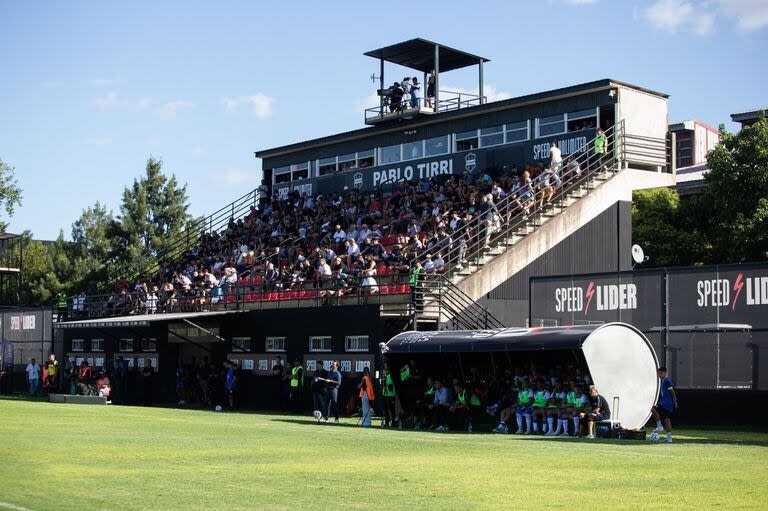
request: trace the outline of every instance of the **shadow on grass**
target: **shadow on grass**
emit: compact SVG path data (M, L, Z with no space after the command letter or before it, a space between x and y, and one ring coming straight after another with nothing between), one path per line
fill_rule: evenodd
M579 442L602 445L655 445L649 441L639 440L600 438L591 439L570 437L549 437L542 435L497 435L489 431L475 431L472 436L495 436L502 437L507 436L530 442ZM692 432L686 430L683 435L687 438L673 437L675 444L685 444L732 445L768 447L768 441L747 439L747 440L719 438L712 437L711 433L704 430ZM334 424L330 422L326 423L319 422L312 418L297 417L291 418L282 417L274 419L275 421L308 426L316 425L320 426L350 428L360 428L359 424L347 423ZM392 428L385 429L376 425L379 421L374 419L374 425L366 429L375 429L395 431L402 434L437 433L454 436L471 434L465 431L451 430L442 433L429 430L420 431L409 428L402 429ZM733 434L743 430L733 430ZM658 443L663 443L663 435Z

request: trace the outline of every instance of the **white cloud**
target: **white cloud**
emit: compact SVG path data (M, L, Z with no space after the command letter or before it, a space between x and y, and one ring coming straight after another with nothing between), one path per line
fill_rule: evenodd
M112 139L110 137L102 136L94 136L92 137L88 137L85 141L85 145L91 145L98 146L109 145L112 143Z
M118 99L119 97L119 91L111 91L102 97L96 98L90 101L90 105L95 108L103 110L109 109L113 109L117 107L119 103Z
M695 4L681 0L658 0L650 6L644 12L646 18L651 24L660 29L672 33L676 33L680 30L692 30L699 35L705 35L711 32L714 24L715 16L712 12L705 11L706 7L701 4Z
M143 98L139 100L138 100L135 105L136 110L141 111L148 109L152 104L152 99L150 98Z
M719 0L720 9L725 16L729 17L736 18L738 27L743 30L749 31L756 30L768 25L768 1L764 0Z
M375 90L365 98L358 98L354 103L355 112L363 112L365 109L374 107L379 105L379 97Z
M484 84L484 89L483 93L486 97L488 102L493 102L511 98L512 94L507 91L498 91L495 84ZM448 97L455 97L449 93L456 93L478 95L479 93L479 88L468 89L457 87L446 86L441 88L441 101L446 98L445 92L449 91ZM472 98L462 96L461 101L469 100Z
M173 101L167 102L154 110L155 117L161 120L171 120L176 118L179 112L193 107L194 105L189 102L181 100L177 100Z
M258 174L254 171L244 171L240 169L232 168L228 168L217 171L213 176L214 183L220 187L254 187L258 185Z
M260 92L250 96L243 96L236 98L227 97L223 99L224 108L228 112L234 112L242 105L250 105L256 118L261 119L265 119L270 118L273 114L273 105L275 99Z

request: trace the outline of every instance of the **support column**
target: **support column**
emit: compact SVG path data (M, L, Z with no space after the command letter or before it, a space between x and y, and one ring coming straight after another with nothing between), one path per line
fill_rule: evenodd
M434 54L435 83L435 99L434 97L435 105L435 112L439 111L438 110L439 104L440 99L439 98L440 93L439 80L440 73L439 58L439 45L435 45Z
M483 59L479 59L479 88L480 104L483 104L485 102L484 95L484 87L483 64Z
M384 61L383 56L380 60L380 78L379 76L380 84L380 90L384 90ZM380 116L384 116L384 96L380 96Z

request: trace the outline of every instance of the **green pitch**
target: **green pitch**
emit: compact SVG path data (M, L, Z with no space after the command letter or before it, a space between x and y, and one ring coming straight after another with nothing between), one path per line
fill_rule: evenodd
M764 432L700 430L680 430L673 445L620 441L596 441L471 434L436 433L356 428L354 419L345 421L346 426L320 425L310 419L289 416L130 407L68 405L0 399L0 509L60 510L129 509L189 510L196 509L249 510L350 509L412 510L440 509L568 509L656 510L663 509L765 509L768 498L768 434Z

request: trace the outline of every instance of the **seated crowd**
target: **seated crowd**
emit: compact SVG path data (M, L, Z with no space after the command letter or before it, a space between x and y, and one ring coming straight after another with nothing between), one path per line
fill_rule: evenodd
M370 193L348 188L342 192L310 196L293 191L285 200L276 196L262 201L240 220L231 219L224 230L202 233L196 246L175 259L163 261L156 275L132 285L123 280L105 306L116 314L206 310L210 305L224 301L256 301L336 297L360 293L407 293L411 282L421 273L439 273L451 268L461 268L468 253L488 245L492 235L515 215L523 216L551 201L565 174L581 175L576 159L564 166L528 165L523 171L515 167L491 170L478 174L440 176L430 181L402 182L389 194L377 189ZM72 300L82 310L84 295Z
M533 365L528 369L506 369L499 378L491 372L483 374L473 368L464 378L456 376L423 376L412 359L396 376L385 365L381 388L383 416L383 427L404 427L410 423L414 429L445 431L452 429L472 432L473 425L483 420L483 412L499 420L498 425L491 430L496 433L538 434L549 436L581 436L586 428L586 437L594 437L595 423L610 419L610 411L606 401L592 384L590 376L578 368L558 366L542 372Z

